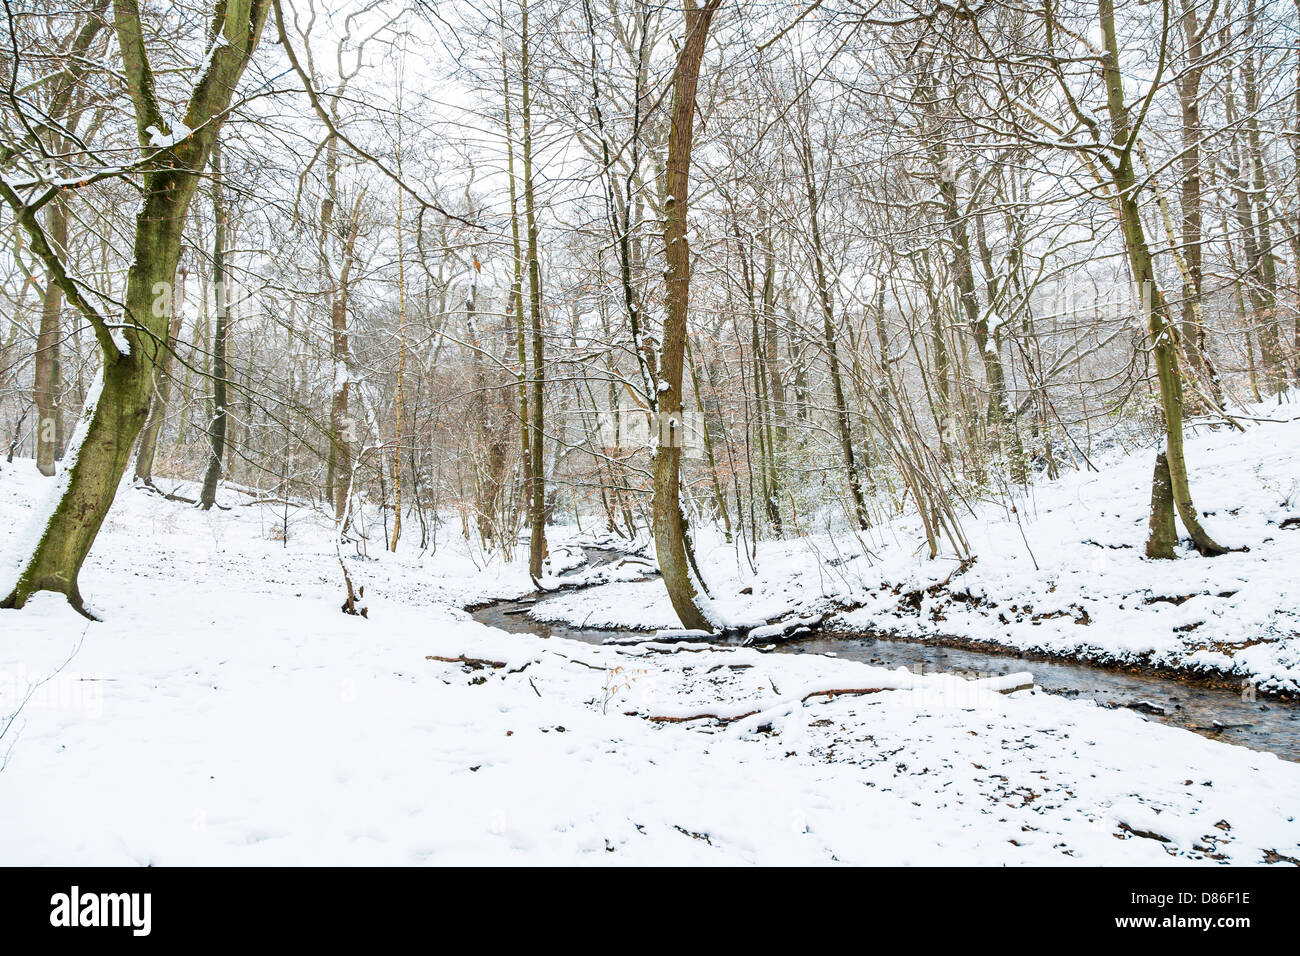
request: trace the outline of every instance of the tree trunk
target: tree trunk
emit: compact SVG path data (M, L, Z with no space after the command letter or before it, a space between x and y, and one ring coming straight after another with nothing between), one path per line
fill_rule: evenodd
M1287 372L1281 339L1281 325L1277 303L1277 265L1274 251L1271 225L1272 211L1270 204L1259 122L1260 99L1255 58L1256 54L1254 37L1257 15L1255 0L1247 0L1245 39L1247 47L1242 65L1245 113L1244 118L1247 133L1242 164L1252 170L1249 178L1251 200L1256 209L1257 246L1258 252L1257 277L1265 307L1260 333L1262 343L1266 344L1269 362L1265 376L1273 391L1281 392L1286 388Z
M1177 542L1177 535L1175 523L1175 510L1167 458L1165 452L1159 452L1156 458L1152 484L1151 507L1149 519L1149 534L1146 544L1146 557L1154 559L1173 559L1176 555L1174 549Z
M523 258L516 179L511 96L504 35L502 41L502 65L504 112L504 132L507 160L512 243L512 279L510 289L510 306L506 314L513 313L517 368L517 400L521 470L524 510L531 515L532 487L532 457L530 437L531 417L529 408L526 324L523 297Z
M675 70L666 171L667 200L665 204L666 311L658 367L658 429L654 457L653 529L658 561L673 607L685 628L711 630L713 626L701 605L708 595L693 566L688 538L689 530L680 497L680 465L683 436L683 372L689 313L690 253L686 232L694 115L699 74L711 22L721 0L708 0L702 8L692 0L684 0L685 35Z
M220 145L219 141L214 143L211 160L213 211L214 215L213 280L215 299L215 320L212 345L212 362L211 379L213 387L212 414L209 425L209 457L200 497L201 510L210 510L215 503L217 486L221 477L227 425L227 392L228 300L225 261L227 238L227 223L224 197Z
M1112 0L1099 0L1099 13L1105 48L1103 71L1109 112L1118 155L1110 168L1132 277L1147 319L1165 419L1167 464L1172 494L1177 509L1198 550L1205 555L1223 554L1227 550L1214 541L1201 524L1190 491L1183 443L1183 398L1176 344L1177 331L1168 314L1167 306L1157 284L1151 255L1144 231L1139 203L1140 190L1133 167L1134 135L1124 97Z
M403 505L402 498L402 460L401 453L403 438L404 390L407 355L406 300L405 268L403 232L404 222L404 190L399 186L397 192L397 221L396 226L398 274L399 352L394 403L395 425L393 455L394 497L394 526L388 548L396 553L402 530ZM396 158L398 178L402 177L403 116L399 102Z
M47 272L35 358L33 398L37 414L35 434L36 463L41 475L52 476L55 472L55 462L60 453L59 442L62 432L60 401L61 379L60 342L64 296L62 287L51 272ZM68 220L66 207L62 199L56 198L50 202L47 218L47 234L56 254L64 256L68 235Z
M1185 352L1193 368L1206 383L1216 404L1223 406L1222 388L1206 349L1206 333L1202 315L1203 255L1202 193L1200 149L1201 144L1200 85L1203 69L1203 30L1197 19L1195 0L1181 0L1181 21L1187 45L1188 66L1176 84L1180 100L1182 143L1181 169L1182 255L1185 265L1183 281L1181 334Z
M544 345L542 330L542 295L532 160L531 115L531 87L528 18L528 2L522 3L521 48L521 108L523 165L527 238L528 272L532 354L532 432L530 441L531 467L530 538L529 561L530 575L535 579L540 578L547 547L545 536L546 513L544 449L543 445L545 372Z
M355 202L346 225L341 265L331 300L331 339L333 378L333 391L330 410L330 425L331 443L328 480L336 522L345 522L353 477L355 448L359 440L351 410L351 378L352 370L348 316L351 275L359 226L359 212L363 194Z

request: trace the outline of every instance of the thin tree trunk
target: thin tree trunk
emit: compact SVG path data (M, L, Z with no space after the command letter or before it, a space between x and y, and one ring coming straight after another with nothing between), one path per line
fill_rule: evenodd
M523 274L524 266L516 181L514 139L512 121L512 101L504 32L504 15L502 11L502 71L504 110L504 136L506 149L512 240L512 261L513 269L510 297L515 323L515 337L517 365L518 413L524 510L531 516L532 488L531 416L529 406L526 324L523 296Z
M212 370L213 400L209 431L210 447L206 472L200 495L200 509L209 510L215 503L217 486L221 477L227 426L227 380L228 312L229 306L225 260L227 241L227 217L223 189L223 174L219 139L213 146L211 161L213 211L215 223L213 253L213 284L215 297L214 326L212 345Z
M397 218L398 296L399 330L399 352L394 403L395 425L393 456L394 498L394 525L389 549L395 553L400 539L402 527L402 469L401 452L403 437L403 415L404 383L407 354L405 270L403 233L403 203L405 190L399 186L397 200ZM402 175L402 115L399 101L396 162L399 180Z
M521 31L521 106L523 167L524 182L532 356L531 436L530 441L531 463L530 528L529 570L533 580L540 578L547 549L545 534L546 521L544 443L544 413L545 367L542 310L542 293L534 186L531 126L531 87L528 12L528 0L523 0Z
M1180 101L1182 143L1180 192L1181 196L1183 285L1181 334L1185 352L1193 368L1207 385L1216 404L1221 407L1223 399L1220 383L1206 350L1206 333L1202 313L1203 257L1203 232L1201 202L1201 146L1200 85L1204 66L1203 29L1197 20L1195 0L1181 0L1181 20L1187 46L1187 67L1176 83Z
M1261 329L1261 342L1266 343L1269 352L1266 378L1272 390L1280 393L1286 387L1287 375L1281 341L1281 328L1276 301L1278 288L1276 259L1273 249L1271 213L1258 114L1260 107L1254 41L1257 13L1255 0L1246 0L1247 19L1244 38L1247 46L1242 66L1246 133L1244 164L1250 168L1250 196L1256 210L1258 261L1258 279L1265 307Z
M355 422L351 412L351 385L352 369L348 320L350 283L359 223L359 214L362 197L359 196L346 223L341 265L331 299L331 337L333 384L330 413L331 452L329 473L335 520L343 523L348 512L348 501L353 480L355 447L358 441Z

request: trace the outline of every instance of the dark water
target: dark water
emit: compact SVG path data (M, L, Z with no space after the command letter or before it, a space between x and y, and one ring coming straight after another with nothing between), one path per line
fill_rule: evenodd
M821 654L893 668L902 666L919 673L959 673L973 677L1030 671L1040 689L1053 694L1091 699L1105 707L1129 707L1149 718L1195 731L1210 738L1271 752L1287 760L1300 761L1300 705L1265 699L1243 701L1240 693L1088 665L946 647L927 642L829 631L774 645L773 653ZM545 595L532 595L518 600L498 602L473 612L474 619L509 632L568 638L599 645L616 636L632 636L638 632L575 627L536 621L525 612L536 603L545 600ZM602 564L623 557L616 552L591 547L587 552L591 564ZM713 639L712 643L739 643L739 639Z

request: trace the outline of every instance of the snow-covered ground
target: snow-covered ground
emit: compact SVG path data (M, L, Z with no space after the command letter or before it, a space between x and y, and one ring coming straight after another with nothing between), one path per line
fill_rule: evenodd
M836 617L836 626L914 636L943 635L1080 658L1233 675L1274 693L1300 695L1300 442L1300 404L1254 408L1251 414L1276 418L1241 432L1203 428L1187 442L1194 498L1220 543L1249 550L1207 559L1186 548L1177 561L1150 561L1144 553L1154 452L1137 453L1107 464L1098 472L1071 473L1056 482L1039 484L1011 510L1001 503L979 506L962 520L976 560L964 570L955 558L930 561L917 547L925 538L914 515L858 536L820 534L759 545L754 571L738 549L703 529L697 554L725 622L752 626L772 618L848 605L855 609ZM594 626L673 628L678 622L661 585L652 583L618 585L551 598L537 608L539 618Z
M228 492L230 510L207 512L126 486L121 492L83 576L83 590L104 621L90 624L50 594L0 616L0 862L13 864L558 863L1254 863L1300 858L1300 765L1083 702L937 675L920 676L827 657L684 645L597 646L500 632L473 621L462 606L532 589L522 563L486 562L449 527L435 551L348 559L353 581L366 587L367 619L341 614L342 585L328 524L300 511L285 542L276 513ZM1262 547L1266 502L1286 495L1282 441L1214 435L1197 444L1194 461L1238 459L1251 447L1265 465L1197 483L1204 501L1242 512L1219 525L1253 546L1249 555L1149 569L1127 551L1098 550L1105 562L1090 586L1132 590L1137 569L1175 590L1218 589L1235 561L1243 578L1286 556L1287 530ZM1141 531L1127 519L1141 506L1109 494L1140 477L1136 464L1115 470L1114 486L1081 475L1038 497L1041 576L1003 579L1023 570L1012 548L979 563L985 588L1021 586L1042 592L1054 566L1062 589L1082 590L1048 543L1048 528L1141 547ZM812 547L806 542L761 562L752 602L736 600L734 610L762 618L813 592ZM17 539L46 482L26 460L0 466L0 551ZM647 625L657 603L626 604L628 593L653 595L662 584L612 584L570 596ZM1286 567L1237 585L1271 595L1256 614L1264 620L1290 586ZM885 572L860 560L823 573L848 587ZM890 581L920 581L938 572L908 557L893 559ZM572 565L576 535L555 529L556 566ZM1241 476L1276 483L1259 494Z

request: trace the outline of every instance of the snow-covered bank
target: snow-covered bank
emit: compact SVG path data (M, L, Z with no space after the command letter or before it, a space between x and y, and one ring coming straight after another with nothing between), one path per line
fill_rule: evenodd
M0 714L20 713L0 745L0 861L8 863L940 863L1147 863L1300 859L1300 765L1084 703L1024 691L1010 696L948 676L919 676L826 657L764 655L754 650L663 646L603 647L503 633L476 623L454 604L531 587L517 565L478 570L447 541L421 565L408 553L352 564L367 590L370 619L345 616L327 527L303 519L286 545L267 532L257 507L209 513L124 488L86 573L86 584L105 621L89 624L51 595L40 595L22 612L0 612ZM22 465L0 471L0 524L11 534L41 484Z
M731 618L751 621L844 606L855 608L837 617L837 627L924 637L950 635L1029 651L1194 672L1209 672L1254 681L1265 693L1300 694L1300 596L1295 569L1300 566L1300 421L1257 424L1244 433L1203 428L1187 442L1195 499L1222 543L1249 549L1208 560L1185 548L1177 561L1150 561L1144 555L1153 453L1143 453L1037 486L1011 510L1000 504L981 505L962 522L976 560L967 566L954 559L928 560L915 549L923 537L918 522L910 516L862 535L814 535L759 545L754 572L733 547L703 533L698 551L717 604ZM661 585L627 584L551 599L537 609L545 619L614 627L671 628L678 623ZM1297 406L1261 410L1286 419Z

